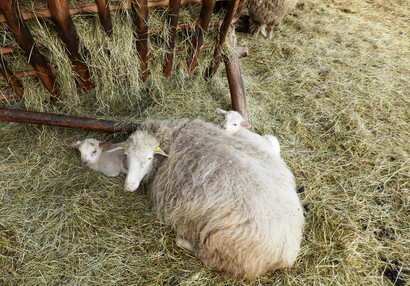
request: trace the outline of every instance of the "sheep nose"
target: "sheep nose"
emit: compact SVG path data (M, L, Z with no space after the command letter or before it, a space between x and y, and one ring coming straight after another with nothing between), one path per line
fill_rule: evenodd
M83 161L82 164L83 166L87 166L88 164L88 162L87 161Z
M130 191L132 190L135 185L135 183L129 182L125 182L125 188Z

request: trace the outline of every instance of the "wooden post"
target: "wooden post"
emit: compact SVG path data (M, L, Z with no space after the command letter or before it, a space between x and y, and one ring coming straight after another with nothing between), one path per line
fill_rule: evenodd
M219 66L219 64L221 60L220 54L224 44L228 31L234 17L240 0L230 0L227 9L223 22L220 29L218 42L215 48L214 54L210 66L207 70L205 75L207 78L211 78L216 72Z
M169 5L170 7L169 24L171 27L170 36L167 43L167 51L165 56L164 71L164 76L167 77L171 74L173 59L174 55L175 41L177 30L178 20L179 16L179 12L181 4L181 0L170 0Z
M3 57L1 55L0 73L14 90L20 99L23 99L23 95L24 91L23 87L21 83L11 70L8 67Z
M232 106L233 110L238 111L246 120L248 119L247 114L246 104L246 100L242 77L240 69L239 61L239 57L246 56L248 51L246 46L244 47L237 47L237 42L235 32L230 35L229 39L232 43L233 46L235 46L236 52L229 57L225 56L224 60L231 97Z
M98 10L100 21L101 24L104 30L108 36L111 36L112 32L112 22L110 12L110 6L106 0L95 0Z
M148 50L148 5L147 0L132 0L131 6L133 11L135 24L138 37L136 44L140 60L140 65L141 79L143 83L147 80L148 72L148 56L147 58Z
M57 126L74 128L78 128L111 132L120 132L131 133L136 130L137 126L132 126L116 127L116 123L112 121L102 120L98 120L89 118L68 116L62 115L39 112L35 112L22 110L10 109L6 109L0 108L0 121L16 122L25 123Z
M20 13L17 9L15 0L0 0L0 10L5 18L6 22L10 28L19 45L23 50L28 58L30 63L34 68L47 90L52 94L52 99L57 99L59 96L59 92L55 85L55 80L47 61L39 51L29 30L22 19Z
M246 120L247 118L246 100L245 93L239 63L238 56L233 56L230 58L226 58L224 59L229 87L231 98L232 106L233 110L238 111Z
M56 25L56 28L61 38L66 46L67 53L68 53L72 63L74 67L74 70L78 75L77 83L81 91L87 91L93 88L93 84L89 80L89 75L87 66L82 62L81 57L79 53L79 41L71 16L69 12L68 7L66 0L47 0L48 4L52 17L52 18Z
M192 36L191 43L191 47L188 53L188 73L192 73L196 65L197 58L201 47L203 43L204 34L207 30L209 25L216 0L203 0L203 5L201 10L200 15L197 21L195 30Z

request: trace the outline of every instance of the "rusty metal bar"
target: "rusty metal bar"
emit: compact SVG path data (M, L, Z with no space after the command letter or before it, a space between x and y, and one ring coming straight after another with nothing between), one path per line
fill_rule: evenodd
M24 91L23 86L16 76L15 75L9 68L2 56L1 58L0 69L0 73L14 90L20 99L24 99L23 98Z
M240 0L230 0L228 5L224 19L220 29L220 34L219 32L218 40L210 66L207 70L205 76L207 78L211 78L216 72L219 66L221 59L220 55L224 44L230 27L234 18Z
M147 80L148 72L148 56L147 58L148 50L148 5L147 0L132 0L131 5L134 16L134 20L138 37L136 44L138 53L140 60L140 65L141 79L143 83Z
M117 127L116 123L112 121L102 120L80 117L69 116L54 114L39 112L35 112L22 110L10 109L6 109L0 108L0 121L16 122L23 123L58 126L62 127L79 128L91 130L95 130L111 132L120 132L131 133L136 130L137 126L125 126Z
M165 56L164 71L164 76L167 77L171 74L173 59L174 55L175 41L177 30L178 20L179 16L179 12L181 4L181 0L169 0L170 10L171 10L169 16L169 24L171 28L169 38L167 42L167 51Z
M188 73L192 73L196 65L197 58L201 47L203 43L204 34L207 30L211 19L212 14L215 4L216 0L203 0L203 5L201 10L200 15L197 21L195 30L192 36L191 43L191 47L188 53L188 62L187 60L188 68Z
M68 9L67 0L47 0L48 4L52 17L53 21L55 22L57 30L66 47L67 52L73 65L74 70L78 75L77 82L78 86L81 91L87 91L94 87L93 86L89 79L89 75L87 66L82 62L81 57L79 53L79 41L78 36L75 29L74 24Z
M29 30L22 19L21 15L18 11L15 0L0 0L0 10L3 14L7 23L11 30L19 45L23 50L28 58L30 63L34 68L46 88L52 95L53 100L59 98L59 92L55 85L55 80L47 61L39 51Z
M112 22L110 12L110 6L106 0L95 0L98 10L100 21L101 24L104 30L108 36L111 36L112 32Z

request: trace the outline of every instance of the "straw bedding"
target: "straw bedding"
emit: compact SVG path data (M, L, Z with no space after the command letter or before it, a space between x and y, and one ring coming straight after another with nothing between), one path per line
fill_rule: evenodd
M143 189L130 194L123 189L123 177L110 178L80 166L79 153L65 145L65 141L90 137L117 142L126 139L124 135L12 123L0 123L0 285L329 285L406 285L410 282L409 235L409 93L410 63L408 19L410 15L407 1L332 1L306 0L277 28L271 41L238 33L239 43L249 45L250 56L240 61L247 96L250 121L255 131L261 134L275 133L281 143L281 153L295 175L307 222L300 257L293 268L273 272L249 282L221 276L205 268L192 255L176 246L175 235L170 228L159 223L150 211ZM202 80L201 67L191 76L178 72L165 81L158 73L152 73L146 85L137 81L134 45L128 31L130 22L116 19L113 39L106 39L97 29L96 18L75 16L82 46L88 49L87 61L97 88L85 94L77 94L71 74L69 60L64 57L52 60L60 71L58 81L64 93L64 100L50 106L41 101L48 96L36 78L23 78L27 99L1 101L0 106L87 116L136 123L148 118L201 118L214 122L221 121L215 107L230 109L230 98L223 69L210 81ZM50 25L47 20L32 20L30 26L35 36L43 40L54 37L52 29L42 31L41 26ZM56 42L43 51L48 58L57 57L62 43ZM13 69L25 66L24 57L8 58ZM12 42L10 34L3 32L1 41ZM1 91L7 84L0 79ZM127 16L117 13L114 18Z

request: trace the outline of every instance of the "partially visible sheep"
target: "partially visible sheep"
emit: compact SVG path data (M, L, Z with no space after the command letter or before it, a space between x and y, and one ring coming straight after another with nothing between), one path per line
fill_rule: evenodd
M249 14L251 20L250 27L250 31L256 38L260 32L265 38L266 36L270 40L273 36L273 28L279 24L282 20L284 16L294 9L297 3L297 0L247 0L246 6L247 6Z
M109 142L101 142L93 138L88 138L82 141L67 141L67 144L71 147L79 149L81 156L81 162L84 167L88 167L94 170L102 172L105 176L113 177L117 176L121 174L127 174L127 170L124 166L124 161L125 159L123 150L115 150L112 152L107 152L111 149L118 147L121 143L113 144Z
M227 111L217 108L218 113L224 117L224 120L221 124L221 128L231 135L235 135L247 139L260 146L260 149L266 151L270 152L275 155L280 155L280 145L278 140L275 136L271 135L267 135L261 136L247 129L251 127L248 121L244 119L242 115L235 111Z
M290 267L294 263L300 249L304 219L303 212L295 188L295 181L285 162L278 156L270 156L265 152L261 152L247 140L236 136L231 136L215 125L198 120L191 121L183 120L174 122L148 120L140 125L140 129L130 136L124 146L125 150L130 162L125 188L133 192L139 185L142 179L147 185L147 197L158 219L172 226L176 233L178 245L192 251L208 267L216 271L229 275L250 278L274 269Z

